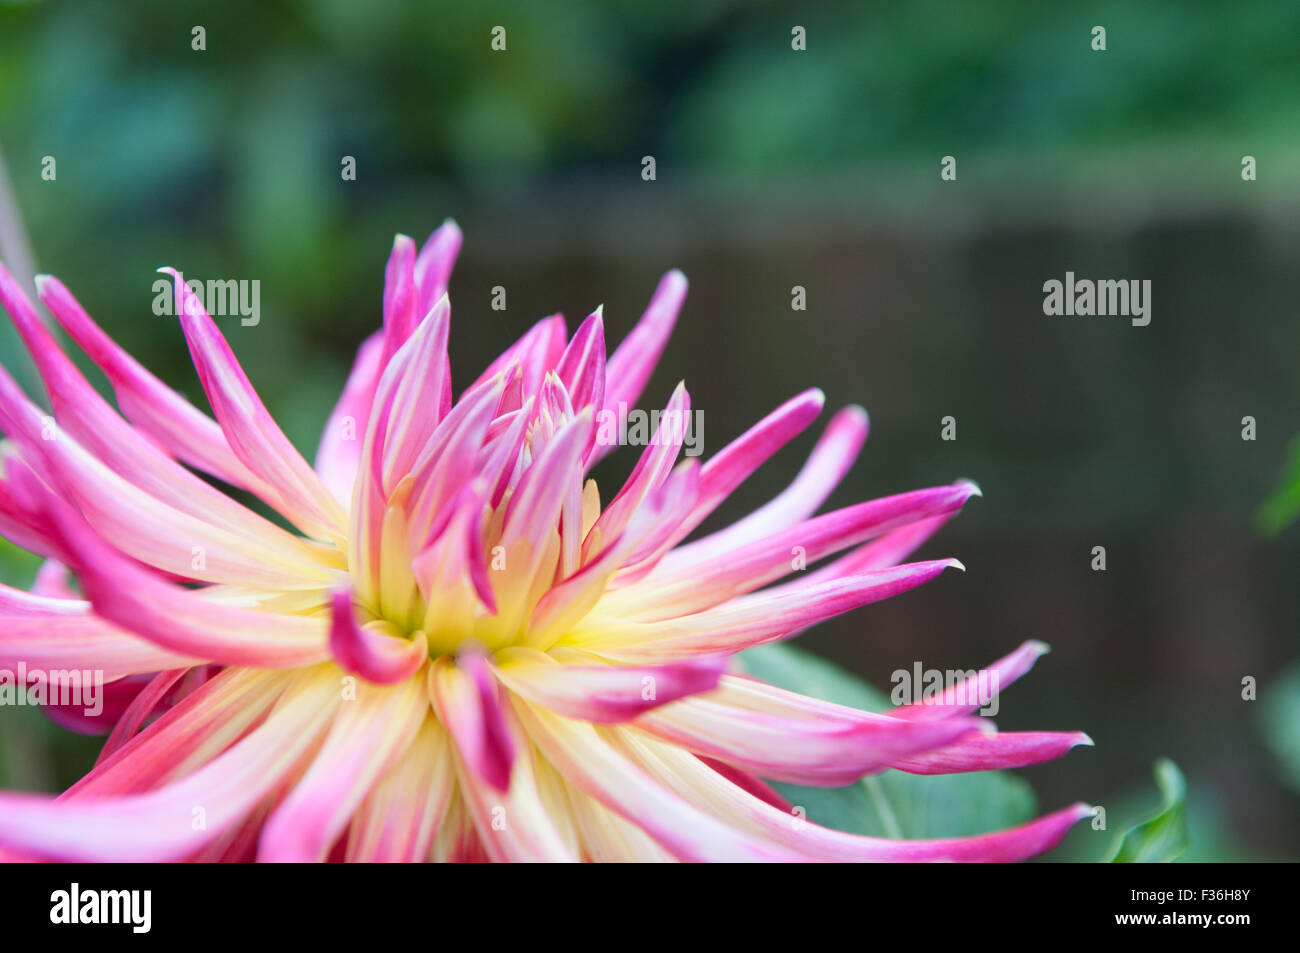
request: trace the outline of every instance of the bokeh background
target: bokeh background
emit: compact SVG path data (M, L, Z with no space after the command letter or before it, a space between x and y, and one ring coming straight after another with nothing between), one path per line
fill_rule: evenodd
M704 416L710 453L800 388L821 385L831 407L858 402L872 413L872 437L834 505L971 476L985 491L924 553L961 557L969 570L817 628L804 644L882 687L898 667L973 668L1034 637L1055 649L1002 700L1001 728L1085 728L1098 746L1024 773L1048 807L1079 798L1107 804L1153 796L1151 762L1171 756L1189 777L1194 859L1300 857L1300 755L1286 669L1300 654L1300 529L1265 532L1257 512L1279 483L1300 418L1296 284L1300 277L1300 6L1293 2L821 3L812 11L734 0L462 4L276 0L189 8L170 2L0 3L0 150L28 241L5 215L4 256L11 267L59 273L108 331L174 386L203 401L175 322L152 314L154 268L261 281L261 325L222 322L234 349L289 434L309 456L358 343L378 323L383 265L395 231L421 238L451 215L467 240L454 280L453 364L463 384L537 318L560 309L575 323L602 302L613 341L633 325L662 271L681 266L693 283L683 317L646 398L657 406L683 376ZM57 791L92 763L97 743L55 730L33 709L0 710L0 780L8 787ZM1119 319L1043 317L1041 284L1070 269L1082 277L1151 279L1154 320L1144 329ZM749 481L718 518L736 517L783 487L816 437L810 432ZM5 581L26 583L35 563L5 550ZM3 363L27 374L7 324L0 336ZM940 181L942 156L957 157L958 181ZM1259 702L1241 700L1242 677L1259 679ZM603 484L627 471L626 459L602 464ZM1241 180L1241 156L1256 156L1258 181ZM791 311L791 286L807 288L807 311ZM793 25L807 28L807 52L791 51ZM507 51L490 50L494 25L507 27ZM1092 26L1107 28L1107 51L1090 49ZM356 157L357 181L340 179L341 157ZM939 439L945 415L957 418L958 440ZM488 307L495 285L507 288L507 311ZM1107 571L1090 570L1094 545L1108 551ZM191 50L192 26L206 28L206 51ZM40 178L45 155L57 159L57 181ZM1257 418L1257 440L1240 436L1245 415ZM656 157L656 181L640 177L646 155Z

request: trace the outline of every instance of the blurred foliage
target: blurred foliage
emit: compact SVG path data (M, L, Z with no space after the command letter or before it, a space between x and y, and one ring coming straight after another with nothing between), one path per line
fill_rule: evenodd
M1260 707L1262 733L1280 769L1281 775L1295 791L1300 792L1300 662L1295 662L1262 687Z
M1279 533L1294 521L1300 513L1300 440L1296 440L1292 445L1288 464L1281 484L1261 507L1258 516L1258 523L1262 531L1272 534Z

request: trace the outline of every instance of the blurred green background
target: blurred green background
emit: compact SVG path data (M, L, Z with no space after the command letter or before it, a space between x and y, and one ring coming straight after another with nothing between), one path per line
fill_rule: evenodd
M38 270L58 273L109 332L171 384L202 400L177 326L152 314L154 268L261 281L261 325L222 324L239 357L288 433L309 456L359 340L378 324L383 265L395 231L422 237L449 215L465 229L466 245L453 281L453 366L462 385L537 318L561 309L573 325L602 302L613 341L630 329L663 270L681 266L693 284L679 329L646 398L657 406L683 376L705 418L710 453L799 388L821 385L832 406L863 403L874 424L864 455L833 504L971 476L985 491L924 553L960 556L969 571L818 628L801 643L881 687L898 667L974 668L1035 637L1055 650L1002 700L1001 728L1087 729L1098 746L1024 772L1043 805L1152 799L1151 762L1168 755L1187 773L1195 859L1275 858L1300 856L1299 676L1281 674L1300 653L1300 530L1262 535L1254 514L1278 482L1300 417L1296 283L1300 276L1300 6L1295 3L820 3L814 11L742 1L413 4L328 2L227 3L202 10L172 3L0 3L0 146ZM54 791L92 762L96 744L56 731L31 709L0 710L0 782ZM1082 277L1151 279L1153 323L1042 316L1042 283L1070 269ZM808 434L745 485L717 519L739 516L785 484L816 436ZM6 581L27 582L32 563L6 552ZM21 366L8 326L0 336L4 364ZM1259 679L1259 702L1240 700L1241 678ZM957 157L957 181L939 180L942 156ZM1241 156L1256 156L1258 181L1241 180ZM631 466L618 459L602 466L603 486ZM790 310L791 286L807 288L807 311ZM1107 547L1108 571L1090 570L1094 545ZM957 417L958 440L939 439L943 416ZM1107 28L1107 51L1090 49L1092 26ZM11 232L5 258L17 268L25 255ZM356 157L357 181L340 179L341 157ZM495 285L508 289L507 311L488 307ZM792 26L807 28L807 51L791 50ZM1240 439L1244 415L1258 419L1258 440ZM507 51L490 50L493 26L506 27ZM45 155L57 159L57 180L40 178ZM640 178L645 155L656 157L656 181ZM206 29L206 51L191 49L193 26Z

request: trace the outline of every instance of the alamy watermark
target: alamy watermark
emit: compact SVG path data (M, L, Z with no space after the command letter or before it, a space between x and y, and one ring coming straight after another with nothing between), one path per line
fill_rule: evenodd
M602 446L644 446L676 443L681 445L684 456L698 456L703 452L704 426L702 409L688 412L678 410L659 411L629 410L626 402L619 402L617 409L605 408L596 413L597 430L596 443Z
M98 890L82 889L79 883L73 882L68 890L56 890L51 895L50 923L58 925L111 925L115 924L131 926L133 932L139 934L151 932L151 890Z
M186 281L181 273L177 272L177 281L183 282L210 316L240 316L242 326L257 326L260 322L260 279L209 279L205 282L194 279ZM176 316L176 306L174 284L170 279L160 278L153 283L154 298L153 313L159 316Z
M911 670L899 669L892 672L890 700L897 706L910 705L946 705L975 707L982 715L995 716L999 710L999 673L995 670L949 670L927 669L917 660Z
M49 705L65 707L80 707L86 716L99 716L103 710L103 671L87 669L30 669L21 660L13 669L0 669L0 706Z
M1151 323L1152 280L1076 279L1074 271L1066 271L1065 280L1050 279L1042 285L1044 294L1043 313L1048 316L1130 316L1132 326L1145 327Z

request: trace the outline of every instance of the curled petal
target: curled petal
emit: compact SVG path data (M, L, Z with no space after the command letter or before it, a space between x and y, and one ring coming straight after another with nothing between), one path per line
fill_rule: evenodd
M420 632L410 641L369 629L358 624L353 610L351 589L345 587L335 591L331 598L331 621L329 639L330 649L335 659L342 668L373 683L387 685L406 680L415 674L428 658L428 647L424 633Z

